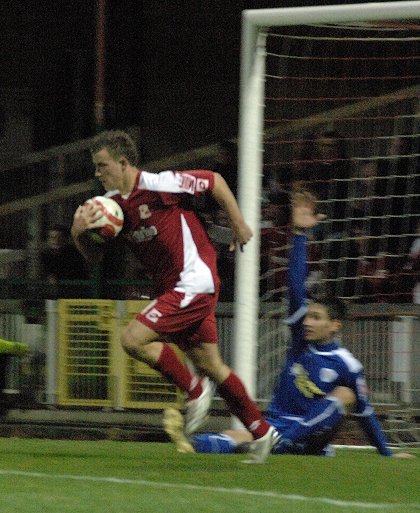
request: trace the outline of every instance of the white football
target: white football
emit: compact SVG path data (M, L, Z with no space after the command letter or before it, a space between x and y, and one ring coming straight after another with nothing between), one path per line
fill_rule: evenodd
M92 238L99 242L105 241L116 237L122 229L124 221L124 214L119 204L113 199L103 196L96 196L84 202L87 204L92 203L98 206L102 212L102 216L97 220L92 228Z

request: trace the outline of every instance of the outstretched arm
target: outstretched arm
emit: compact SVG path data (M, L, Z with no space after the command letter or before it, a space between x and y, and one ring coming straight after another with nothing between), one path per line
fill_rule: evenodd
M321 220L323 216L315 214L315 199L313 195L307 192L303 191L294 193L292 197L292 227L293 239L289 257L288 274L289 306L289 317L287 321L292 333L292 351L299 351L304 342L302 322L304 316L306 312L306 293L305 282L307 275L307 249L306 251L307 237L306 232Z

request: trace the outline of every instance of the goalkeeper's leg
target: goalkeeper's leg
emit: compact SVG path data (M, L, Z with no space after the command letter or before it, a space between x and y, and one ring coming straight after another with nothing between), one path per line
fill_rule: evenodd
M333 392L324 398L314 399L310 407L305 416L295 421L286 429L282 431L280 441L273 449L273 453L278 454L290 453L305 454L321 454L326 445L331 441L347 412L351 411L356 399L355 395L352 390L346 387L337 387ZM270 417L266 420L270 421Z
M266 417L266 419L280 434L280 441L272 450L272 454L282 454L286 453L299 454L317 454L322 455L328 453L327 447L339 427L344 415L352 409L356 399L353 391L346 387L338 387L327 397L314 400L307 414L303 417L292 419L288 416L277 418ZM252 436L247 430L228 430L221 433L206 433L194 435L190 440L191 444L196 452L220 454L226 454L240 452L252 442Z
M243 448L245 447L249 449L249 444L254 440L250 432L246 430L228 430L221 433L208 433L196 434L192 436L190 441L196 452L201 453L224 454L230 454L240 452L246 452Z
M205 433L192 435L189 439L185 434L184 429L184 420L182 414L177 410L173 408L169 408L164 410L163 423L164 429L167 434L176 447L179 452L190 453L196 452L200 453L229 454L237 452L246 452L240 448L248 445L253 439L251 433L246 430L231 430L221 433Z

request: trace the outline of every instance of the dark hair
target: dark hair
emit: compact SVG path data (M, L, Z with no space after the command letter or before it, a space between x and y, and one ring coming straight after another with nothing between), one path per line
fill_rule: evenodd
M91 147L91 153L94 154L104 148L107 149L112 158L117 159L121 157L125 157L130 165L136 166L138 163L138 151L135 142L128 133L118 130L112 130L99 133L93 140Z
M343 321L346 317L347 310L346 305L342 300L333 296L325 296L314 301L325 307L329 316L331 320L338 320Z

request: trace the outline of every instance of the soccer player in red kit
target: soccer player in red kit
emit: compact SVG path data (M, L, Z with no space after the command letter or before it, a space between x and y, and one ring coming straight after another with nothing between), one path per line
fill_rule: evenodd
M122 335L122 346L129 355L148 364L178 386L186 395L185 434L189 436L200 428L207 417L214 389L208 377L216 384L220 395L225 401L231 413L239 418L252 435L255 441L249 462L261 463L265 461L277 439L277 432L266 422L261 413L249 396L242 382L222 360L219 350L215 310L219 288L215 249L192 206L191 197L202 194L211 194L228 216L232 231L232 250L247 243L252 236L251 230L244 220L233 194L220 174L205 170L148 172L140 170L137 166L137 148L130 136L123 131L107 131L97 135L91 148L96 177L100 180L108 196L119 203L124 213L124 227L120 235L155 281L157 288L157 297L128 324ZM89 262L99 261L103 252L103 245L94 244L88 232L101 214L97 206L85 203L76 210L72 227L72 236L77 247ZM170 345L161 339L177 344L185 352L201 375L195 376L180 359Z

